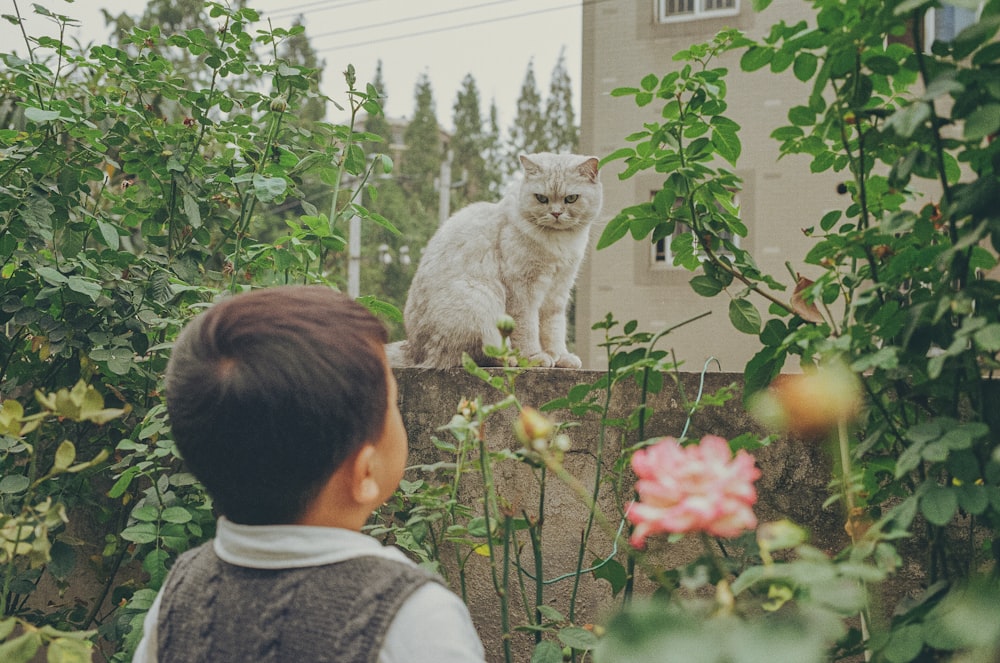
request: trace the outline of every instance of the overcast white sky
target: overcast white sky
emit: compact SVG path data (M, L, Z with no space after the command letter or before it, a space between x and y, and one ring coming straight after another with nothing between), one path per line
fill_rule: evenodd
M336 99L343 88L342 70L353 63L360 83L371 81L379 58L383 63L383 75L389 97L385 112L393 117L412 115L414 87L420 73L427 72L431 79L439 124L450 128L454 98L465 75L471 72L481 93L484 115L495 98L500 114L502 130L506 132L514 116L517 100L529 61L533 61L536 79L543 98L547 95L550 75L563 48L573 87L578 118L579 114L580 76L581 0L250 0L249 4L278 26L288 26L297 15L302 15L310 41L326 64L323 92ZM105 40L107 32L99 9L141 15L146 0L0 0L1 14L14 15L15 1L32 34L56 32L51 23L33 13L36 2L53 12L78 18L83 26L78 33L83 43ZM0 22L0 51L25 53L25 46L18 30L7 21Z

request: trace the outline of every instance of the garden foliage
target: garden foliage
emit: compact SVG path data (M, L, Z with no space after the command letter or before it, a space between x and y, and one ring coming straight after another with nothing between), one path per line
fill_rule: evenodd
M864 604L862 626L853 643L878 661L941 660L969 646L996 646L997 629L957 631L947 617L971 587L995 587L1000 544L1000 453L998 443L1000 392L995 377L1000 349L1000 293L996 255L1000 247L1000 113L1000 3L944 3L978 8L979 19L950 42L924 40L925 17L941 3L917 0L891 2L814 0L815 21L790 24L779 20L759 43L730 30L676 55L677 70L646 76L638 86L613 92L659 111L659 118L628 137L633 146L616 151L607 161L625 160L624 179L646 170L664 174L663 185L651 201L624 210L608 225L599 243L603 248L630 234L636 239L670 237L679 222L691 229L672 242L675 263L699 272L689 283L700 295L729 297L732 325L758 338L762 347L745 368L746 394L751 405L806 397L799 414L835 395L837 380L808 395L774 380L791 359L807 372L800 385L810 389L813 369L843 365L861 378L865 409L849 431L846 417L832 430L840 448L833 503L839 499L853 544L835 560L842 571L850 564L872 565L857 580L878 580L903 564L901 543L914 537L921 543L905 548L923 574L925 593L881 613ZM747 235L733 203L739 181L730 169L740 159L739 127L726 117L726 69L719 60L737 58L745 76L786 75L803 82L804 99L773 134L783 155L807 155L812 172L842 172L850 204L810 223L806 231L816 242L799 264L816 278L794 277L792 290L778 276L761 273L750 255L729 238ZM792 581L789 595L806 602L815 598ZM688 660L731 660L722 655ZM799 418L785 419L793 430Z
M850 546L822 553L792 522L764 523L730 543L708 537L722 532L701 509L710 492L673 491L646 434L648 394L664 389L675 363L659 344L669 330L651 334L609 316L594 326L605 331L608 372L537 410L521 400L516 379L528 368L505 347L490 350L508 367L492 371L466 365L499 399L467 398L435 441L443 460L408 478L372 529L445 573L463 596L471 556L485 557L499 602L504 655L512 661L514 636L531 639L537 663L593 657L600 662L662 660L667 651L686 661L825 661L865 654L875 661L986 660L998 643L997 560L1000 555L1000 391L994 378L1000 346L1000 289L996 268L1000 234L1000 62L1000 0L983 3L978 21L949 43L926 44L921 27L934 0L814 0L815 21L792 25L779 20L760 42L731 30L675 55L676 67L614 92L656 112L604 161L624 163L623 179L649 170L664 176L654 199L620 211L597 243L668 238L684 223L670 250L676 264L694 271L690 286L703 296L728 296L730 323L761 342L745 373L747 405L799 435L829 434L838 450L828 508L842 509ZM25 662L44 646L53 661L89 660L94 647L114 661L129 661L143 617L175 556L212 535L212 504L177 457L162 404L161 378L173 337L190 316L224 293L291 281L336 284L347 218L355 215L391 230L393 224L359 204L367 182L392 164L363 150L380 138L354 128L359 112L378 115L378 91L345 72L345 124L296 122L296 109L317 101L314 71L278 57L278 44L302 31L264 28L253 8L205 4L212 31L195 27L174 35L137 27L119 44L75 49L66 39L24 35L23 54L5 53L0 88L0 389L0 576L0 659ZM747 235L734 200L741 149L738 125L728 117L724 61L738 63L747 76L790 75L803 83L803 100L774 133L783 154L807 155L813 172L842 172L849 204L810 224L813 247L800 263L815 279L766 274L730 237ZM573 586L568 606L547 602L545 484L565 481L588 509L575 568L563 580ZM666 531L704 538L704 554L682 569L664 569L626 540ZM576 417L601 421L593 483L585 485L563 467ZM587 573L606 582L623 609L604 626L577 624L577 587ZM500 463L522 463L538 479L538 505L517 510L494 486ZM624 533L634 498L658 508L683 506L694 524L679 529L673 522ZM872 600L905 562L920 567L923 591L892 607ZM85 566L96 570L102 588L89 600L32 602L40 587L57 594ZM482 429L495 414L514 410L516 447L499 451L486 448ZM641 400L626 417L610 418L610 403L624 382L637 384ZM795 408L802 399L832 405L805 431ZM265 241L255 238L258 218L284 214L286 229ZM726 401L731 391L681 399L688 413ZM636 496L630 485L630 455L643 448L637 470L651 482ZM660 587L653 603L635 597L635 580L645 575ZM747 434L728 442L737 459L766 441ZM590 537L599 530L621 547L595 558ZM803 377L776 381L781 369L798 362ZM65 35L68 19L35 4ZM179 76L174 61L195 63L199 76ZM303 195L319 181L330 193L323 201ZM482 500L466 502L469 481L482 489ZM729 467L712 437L714 466ZM752 501L753 489L742 485L741 508ZM698 458L678 447L670 459Z
M393 228L389 222L358 204L369 178L392 168L388 157L367 157L360 145L381 139L354 129L357 115L380 113L375 89L358 86L351 67L344 73L343 124L298 121L296 109L318 102L314 71L278 57L279 45L303 32L301 27L270 30L253 9L205 2L203 25L172 35L137 27L117 45L74 47L66 37L71 20L38 4L31 8L51 20L57 37L28 35L4 57L0 86L0 307L5 334L0 335L0 369L5 419L0 455L0 526L5 542L0 657L6 661L28 660L39 643L49 643L49 660L76 660L59 633L80 630L114 660L127 661L141 631L137 627L176 555L210 537L215 526L210 502L200 486L183 470L170 436L161 394L163 368L175 333L193 313L223 294L282 282L339 283L348 217ZM44 607L31 599L39 585L56 597L70 575L83 573L92 567L102 588L88 600L56 600ZM91 417L64 414L66 386L85 389L84 409L103 400L122 414L98 427ZM262 217L280 220L287 209L295 211L269 241L256 239ZM35 410L57 413L29 435L17 421ZM39 522L29 540L21 523L28 517ZM3 19L19 25L19 3ZM320 200L302 195L305 189L326 191ZM82 514L66 528L65 513ZM75 454L92 462L72 466ZM177 62L196 71L176 71Z

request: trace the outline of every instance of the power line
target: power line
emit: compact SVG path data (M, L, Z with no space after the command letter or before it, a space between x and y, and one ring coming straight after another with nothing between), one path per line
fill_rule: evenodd
M374 40L368 40L315 49L319 53L325 53L370 45L375 42L382 43L446 32L458 29L517 19L540 14L599 4L609 0L586 0L581 3L574 3L498 17L467 22L460 24L395 35Z
M331 4L328 0L318 0L316 1L290 7L283 7L275 10L267 15L273 18L280 18L302 13L302 10L316 8L313 13L317 13L328 10L341 8L359 4L369 4L375 0L347 0L343 2Z
M479 4L414 16L398 18L387 21L333 31L311 36L310 39L317 39L331 36L387 26L441 16L457 14L463 12L500 4L507 4L515 0L494 0L492 1Z

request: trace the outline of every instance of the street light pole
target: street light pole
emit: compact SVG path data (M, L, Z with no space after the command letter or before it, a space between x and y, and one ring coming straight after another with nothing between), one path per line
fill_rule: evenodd
M353 215L349 221L348 256L348 274L347 293L350 298L355 299L360 296L360 273L361 251L361 220L359 216Z

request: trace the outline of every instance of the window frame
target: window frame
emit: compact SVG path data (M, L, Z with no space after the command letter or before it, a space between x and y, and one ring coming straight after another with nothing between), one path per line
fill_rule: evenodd
M675 237L691 230L689 226L682 222L676 222L673 232L668 236L651 242L649 255L650 267L654 270L673 270L684 269L674 264L671 246ZM692 237L692 243L695 248L695 254L701 263L708 259L701 250L696 238ZM727 239L733 243L737 248L741 248L741 242L743 238L736 234L726 231ZM737 210L742 210L740 192L734 192L733 202ZM719 254L732 257L732 252L722 250ZM742 214L738 214L742 219Z
M695 6L691 13L673 14L667 13L666 8L668 0L655 0L655 13L658 24L663 24L710 19L720 17L737 16L740 12L740 0L733 0L733 7L729 7L710 9L704 9L704 5L707 0L691 0Z

